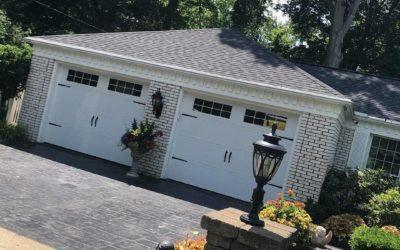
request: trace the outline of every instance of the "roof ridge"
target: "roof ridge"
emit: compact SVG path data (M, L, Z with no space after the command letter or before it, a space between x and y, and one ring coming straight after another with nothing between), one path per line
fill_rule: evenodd
M83 33L74 33L62 34L46 35L36 36L39 37L44 37L65 36L87 36L91 35L112 34L122 34L143 33L158 33L165 32L163 33L170 32L181 32L186 31L184 32L199 31L223 30L222 29L233 31L235 30L230 28L225 27L221 27L219 28L206 28L186 29L180 29L160 30L153 30L145 31L147 30L137 31L123 31L107 32L103 32Z
M298 61L300 62L293 61L294 64L298 64L307 65L315 67L330 69L332 70L339 71L347 72L357 74L366 76L379 78L392 80L399 81L400 81L400 77L396 77L380 75L376 74L361 72L353 70L340 68L336 68L328 66L315 64L306 62Z

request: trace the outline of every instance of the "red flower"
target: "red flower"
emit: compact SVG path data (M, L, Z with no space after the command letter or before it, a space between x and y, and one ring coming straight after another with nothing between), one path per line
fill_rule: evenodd
M162 137L163 136L163 132L160 130L159 130L155 132L154 136L158 137Z

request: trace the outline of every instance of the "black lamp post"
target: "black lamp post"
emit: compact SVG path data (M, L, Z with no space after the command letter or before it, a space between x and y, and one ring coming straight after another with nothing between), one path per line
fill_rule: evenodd
M252 205L249 214L245 214L240 217L241 221L254 226L264 226L264 221L260 220L258 214L263 204L263 200L265 192L263 188L275 175L279 167L286 152L286 149L278 143L282 139L276 135L277 124L272 124L272 132L269 134L264 134L264 139L253 143L254 148L253 153L253 172L257 185L257 187L253 190L252 201Z

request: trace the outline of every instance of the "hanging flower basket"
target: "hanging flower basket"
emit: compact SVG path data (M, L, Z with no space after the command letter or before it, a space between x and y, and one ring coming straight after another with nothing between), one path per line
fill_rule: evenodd
M136 120L134 120L131 127L121 138L121 142L125 149L131 149L131 154L133 158L137 158L141 157L158 146L155 141L155 137L162 137L163 135L162 131L160 130L155 131L155 127L156 127L154 122L150 122L147 120L138 124Z

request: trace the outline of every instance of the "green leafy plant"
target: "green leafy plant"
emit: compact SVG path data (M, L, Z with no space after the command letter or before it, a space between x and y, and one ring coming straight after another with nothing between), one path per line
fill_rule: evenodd
M400 237L388 232L385 232L383 229L374 227L370 228L366 227L360 227L355 229L354 233L353 233L349 242L352 250L400 250Z
M298 230L296 242L304 244L309 242L311 238L311 234L312 220L309 214L304 209L305 205L303 202L295 201L295 193L291 189L287 193L286 197L282 197L279 193L277 199L268 201L260 212L260 218L267 218L278 223L294 227Z
M155 138L164 136L161 130L155 131L155 127L156 127L154 122L149 122L148 120L142 121L138 124L136 120L134 120L131 127L121 138L121 143L124 145L125 149L128 148L131 150L134 155L141 155L145 154L151 150L153 150L156 146Z
M339 241L348 240L353 232L355 228L359 227L360 226L364 226L365 224L364 220L358 215L351 214L345 213L347 214L335 215L330 217L324 221L323 225L327 230L331 230L333 233L333 237Z
M9 124L4 120L0 122L0 143L7 144L11 144L16 142L25 141L26 141L26 128L19 125L15 125Z
M380 169L348 170L345 171L333 168L330 168L327 173L326 177L321 190L319 201L316 203L311 200L307 201L307 210L310 214L315 222L320 223L332 215L337 215L347 213L359 214L365 216L366 214L366 205L371 197L388 189L398 186L399 182L392 178L384 171Z
M394 225L398 227L400 226L400 194L399 189L393 188L386 191L373 197L372 197L366 207L368 212L367 221L372 225L377 226L390 225L388 224Z

